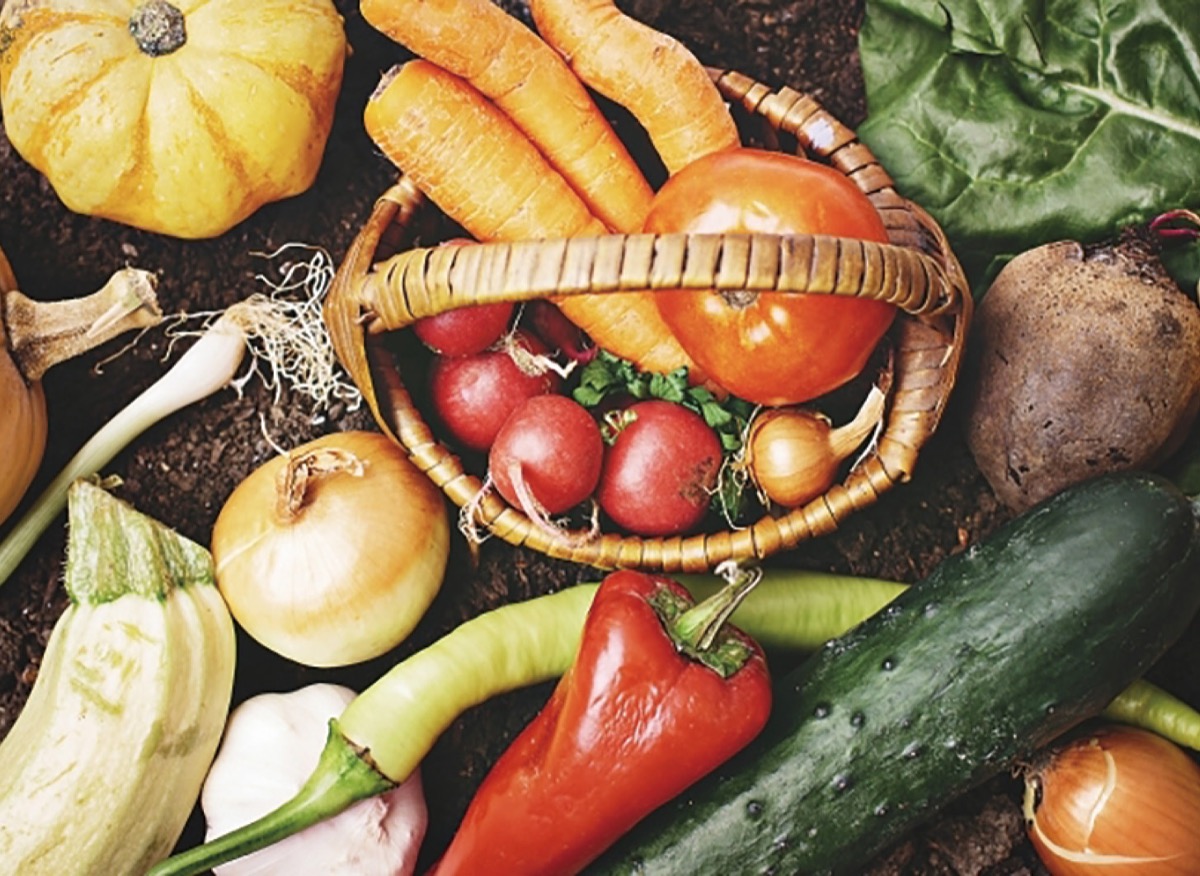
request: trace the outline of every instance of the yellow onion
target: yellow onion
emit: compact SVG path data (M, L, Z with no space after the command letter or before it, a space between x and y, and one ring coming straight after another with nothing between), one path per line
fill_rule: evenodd
M824 414L798 407L768 408L755 417L749 428L744 458L741 465L748 470L760 493L768 499L785 507L797 507L823 494L834 482L843 463L877 427L883 414L886 398L880 389L873 387L855 417L843 426L835 427Z
M1200 765L1179 746L1150 731L1114 725L1075 739L1050 752L1045 762L1028 769L1025 778L1024 810L1028 834L1041 860L1053 876L1193 876L1200 873Z
M411 462L401 447L381 433L350 431L324 436L268 461L250 474L233 491L219 513L211 539L217 582L235 619L255 641L293 661L310 666L340 666L371 659L395 647L412 632L440 588L449 552L449 521L441 491Z
M50 367L94 348L128 329L153 325L162 318L154 294L154 276L130 267L117 272L101 290L83 298L47 303L34 301L17 290L16 279L4 254L0 251L0 450L0 522L4 521L19 504L40 466L47 440L47 410L41 379Z
M40 382L28 382L5 346L6 337L0 320L0 409L4 409L0 421L0 447L4 448L0 473L0 523L8 517L23 497L39 468L47 440L47 417L45 397Z

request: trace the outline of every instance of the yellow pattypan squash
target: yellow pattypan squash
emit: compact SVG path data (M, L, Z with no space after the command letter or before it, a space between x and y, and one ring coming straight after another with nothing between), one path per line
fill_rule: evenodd
M0 12L0 101L7 135L19 154L47 177L64 203L73 210L183 239L218 236L268 202L301 193L313 184L330 131L347 51L342 18L329 0L7 0Z

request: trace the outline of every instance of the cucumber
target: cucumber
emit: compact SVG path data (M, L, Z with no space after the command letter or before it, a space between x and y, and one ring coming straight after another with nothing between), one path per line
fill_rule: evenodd
M947 803L1104 708L1113 697L1150 667L1182 633L1200 606L1200 527L1194 505L1170 483L1153 475L1123 473L1068 488L950 559L876 615L826 646L777 683L773 719L751 746L675 801L654 813L586 871L590 874L775 874L850 873Z

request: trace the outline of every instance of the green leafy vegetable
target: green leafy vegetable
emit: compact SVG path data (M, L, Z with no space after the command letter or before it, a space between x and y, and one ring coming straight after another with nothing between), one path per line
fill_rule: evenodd
M868 99L868 119L858 132L897 181L900 191L929 210L942 225L978 293L1009 257L1032 246L1058 239L1099 240L1161 212L1200 201L1200 16L1193 0L869 0L859 43Z

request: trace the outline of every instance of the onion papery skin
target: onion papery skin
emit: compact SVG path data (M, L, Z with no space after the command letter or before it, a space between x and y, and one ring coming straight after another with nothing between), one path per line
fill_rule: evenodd
M40 382L29 383L8 351L8 338L0 315L0 450L0 525L4 522L20 502L39 469L46 448L48 425L45 397ZM0 299L7 292L17 288L17 282L6 256L0 250Z
M343 666L372 659L397 646L412 632L441 587L449 552L449 520L441 491L411 462L402 448L381 433L351 431L324 436L265 463L243 480L226 501L213 528L212 546L217 582L237 622L260 644L297 663L317 667ZM327 452L339 453L362 463L361 477L345 471L318 473L307 480L303 505L289 516L279 479L293 460Z
M0 460L0 523L4 522L20 502L40 467L47 441L47 413L44 393L40 383L28 384L5 348L0 346ZM4 340L2 327L0 327L0 345Z
M780 408L768 410L754 419L746 445L747 451L746 461L756 486L772 501L789 508L797 507L826 492L835 481L842 461L830 443L831 425L819 415L794 409Z
M1200 873L1200 766L1183 749L1156 734L1136 728L1112 726L1075 739L1053 752L1049 761L1026 774L1025 813L1028 834L1037 853L1052 876L1193 876Z

